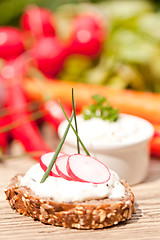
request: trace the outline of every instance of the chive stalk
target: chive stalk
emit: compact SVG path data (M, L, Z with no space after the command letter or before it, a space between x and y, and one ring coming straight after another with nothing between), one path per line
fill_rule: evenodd
M50 163L41 180L40 183L42 183L46 180L50 173L56 159L62 147L68 133L70 127L70 123L68 123L68 125L60 142L56 150ZM74 114L74 112L73 110L71 117L69 121L71 122L73 118Z
M88 151L81 140L73 126L71 122L71 120L69 120L69 119L60 101L59 100L60 105L65 116L70 126L74 132L78 139L78 140L86 153L86 154L90 156L89 152Z
M72 103L74 115L75 127L75 129L78 135L78 130L77 123L76 114L74 101L74 97L73 88L72 89ZM79 155L80 153L80 149L79 140L77 136L77 149Z

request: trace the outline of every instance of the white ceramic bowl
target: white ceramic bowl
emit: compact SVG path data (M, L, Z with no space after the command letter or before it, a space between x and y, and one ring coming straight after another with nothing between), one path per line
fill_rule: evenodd
M120 177L128 181L129 184L132 185L139 183L143 181L147 175L149 166L149 141L153 134L154 130L151 124L147 121L141 118L134 116L126 114L120 114L120 119L124 119L122 124L117 126L113 124L106 127L106 121L100 120L102 122L92 124L89 120L83 121L81 116L77 116L78 127L79 135L84 144L91 155L107 165L107 167L117 172ZM77 152L77 144L75 135L70 127L70 129L62 149L63 152L71 154ZM60 125L58 129L58 134L61 139L67 126L67 121L63 121ZM113 134L117 137L115 142L114 139ZM107 135L109 134L112 136L108 139ZM83 149L81 147L81 152L84 153Z

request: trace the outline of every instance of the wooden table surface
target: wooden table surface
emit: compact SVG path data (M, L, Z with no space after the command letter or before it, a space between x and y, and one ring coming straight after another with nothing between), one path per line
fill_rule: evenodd
M122 223L116 226L100 230L85 230L67 229L60 227L56 227L48 225L45 225L26 216L23 216L11 209L8 203L5 199L5 195L3 189L8 184L11 177L18 173L26 172L27 169L35 163L35 161L31 159L27 158L21 158L17 159L13 159L7 160L3 163L0 163L0 239L7 240L32 240L36 239L40 240L44 239L45 240L61 240L66 239L71 240L73 239L78 240L85 239L89 240L94 239L123 239L132 240L130 239L147 240L160 240L160 159L158 160L152 159L150 163L150 168L148 176L145 182L132 187L136 197L136 209L137 213L133 215L131 219L128 222Z

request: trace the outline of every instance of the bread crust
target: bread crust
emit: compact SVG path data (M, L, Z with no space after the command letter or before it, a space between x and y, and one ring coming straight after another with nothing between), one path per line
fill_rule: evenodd
M107 198L99 200L92 200L81 202L61 202L63 203L56 202L49 198L40 197L36 195L31 189L25 186L21 186L20 181L23 175L17 175L13 178L12 178L10 183L5 190L6 198L13 209L24 215L30 216L34 219L46 224L51 224L57 226L61 226L70 228L85 229L95 229L102 228L110 226L115 225L122 221L125 221L131 218L132 213L135 212L134 203L134 195L126 181L122 180L121 182L125 187L126 191L125 198L117 199L111 199Z

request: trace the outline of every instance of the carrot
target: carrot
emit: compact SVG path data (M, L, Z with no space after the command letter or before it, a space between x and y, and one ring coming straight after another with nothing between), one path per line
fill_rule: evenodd
M77 109L81 110L85 106L91 103L92 101L91 97L95 94L100 94L107 98L109 102L113 107L118 108L120 112L126 113L138 116L143 118L155 124L160 123L160 94L156 93L144 92L130 90L126 90L113 89L106 86L94 85L87 84L83 83L67 82L58 80L54 80L52 81L47 79L43 80L33 79L24 79L24 87L27 94L30 99L35 100L43 100L46 96L52 99L59 99L64 102L70 106L72 105L71 100L71 88L74 87L75 97L77 101Z

